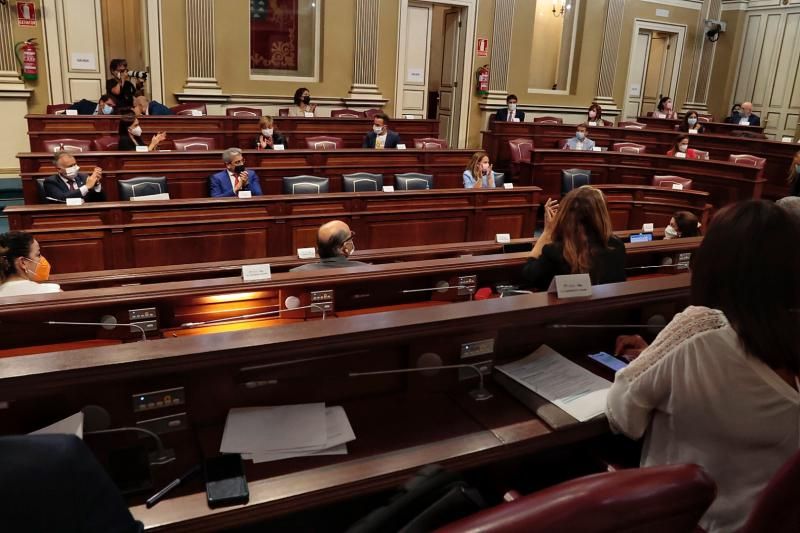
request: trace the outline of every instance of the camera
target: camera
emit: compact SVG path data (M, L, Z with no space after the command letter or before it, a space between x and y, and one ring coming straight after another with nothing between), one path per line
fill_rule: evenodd
M139 79L143 81L146 81L148 77L148 72L146 71L142 71L128 70L127 73L129 77Z

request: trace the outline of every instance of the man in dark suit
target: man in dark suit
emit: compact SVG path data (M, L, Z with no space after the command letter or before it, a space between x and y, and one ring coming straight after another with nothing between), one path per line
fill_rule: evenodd
M43 184L45 200L50 202L63 203L69 198L80 198L86 201L106 201L105 193L102 189L102 171L101 167L95 167L90 175L78 173L80 168L72 154L64 151L55 152L53 161L59 173L46 178Z
M377 113L373 119L373 131L369 132L365 137L362 144L363 148L377 149L390 148L396 148L401 142L399 134L388 129L388 116L382 113Z
M250 191L253 196L258 196L262 195L262 190L259 183L259 178L255 171L246 169L243 155L240 149L236 148L229 148L223 152L223 160L227 169L210 176L210 195L213 197L237 197L241 191Z
M525 116L524 112L517 110L517 104L518 100L516 95L510 94L506 97L507 103L507 108L498 110L495 115L495 122L523 122Z
M741 112L737 114L734 114L726 120L726 122L743 125L760 126L760 118L752 113L752 102L743 102L741 105Z
M83 99L73 104L70 108L72 110L77 110L79 115L104 115L113 114L115 110L116 104L113 98L107 94L103 94L97 103L93 102L89 100Z
M367 263L348 259L355 251L354 237L355 233L351 231L347 224L339 220L335 220L324 224L318 229L317 240L317 247L320 261L315 263L309 263L290 269L291 272L305 271L358 266L367 266Z

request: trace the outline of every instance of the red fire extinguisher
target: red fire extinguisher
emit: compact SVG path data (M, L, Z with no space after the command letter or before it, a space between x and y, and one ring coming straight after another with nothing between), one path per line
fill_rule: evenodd
M487 64L483 66L479 68L476 74L477 81L476 86L476 91L479 96L484 96L488 95L489 87L490 72Z
M15 46L16 58L22 69L22 78L26 80L36 80L38 75L37 58L37 52L35 38L32 38L25 41L17 43Z

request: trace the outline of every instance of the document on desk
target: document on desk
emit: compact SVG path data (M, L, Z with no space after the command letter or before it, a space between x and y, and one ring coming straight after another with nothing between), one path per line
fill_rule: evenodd
M327 441L325 403L310 403L281 406L237 408L230 410L226 422L220 449L221 453L252 453L256 451L273 451L318 450L323 448Z
M576 419L582 422L593 418L604 413L607 394L612 382L596 375L571 361L546 345L542 345L535 351L526 357L517 361L496 367L496 369L523 386L549 401Z

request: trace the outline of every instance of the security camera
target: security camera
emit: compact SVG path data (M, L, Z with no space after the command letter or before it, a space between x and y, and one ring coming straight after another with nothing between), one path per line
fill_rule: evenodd
M706 30L705 34L707 38L710 42L715 42L718 40L721 33L725 32L726 28L726 23L722 21L716 20L705 20L705 24Z

